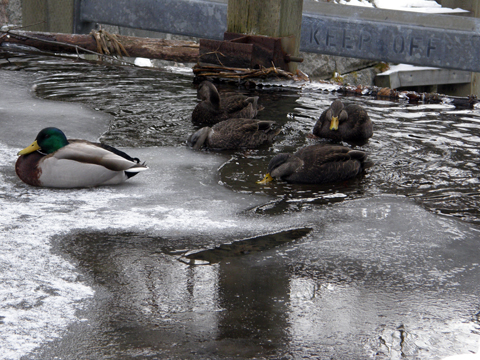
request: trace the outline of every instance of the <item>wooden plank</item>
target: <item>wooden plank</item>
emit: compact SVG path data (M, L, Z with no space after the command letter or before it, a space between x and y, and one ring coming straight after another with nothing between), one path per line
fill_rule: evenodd
M467 71L452 70L446 69L430 69L426 68L424 69L400 70L382 75L382 74L377 75L375 79L375 85L383 87L387 87L392 89L430 85L458 84L469 83L471 78L471 73Z
M440 4L445 7L455 8L460 7L465 10L470 12L465 16L470 16L476 18L480 18L480 0L439 0ZM458 95L463 95L464 93L480 95L480 72L472 72L472 75L470 85L467 89L457 89Z
M221 40L226 29L227 4L223 2L198 0L75 0L79 3L75 23L75 32L82 32L87 33L92 29L87 27L97 23L121 26L138 29L205 38Z
M55 32L64 33L69 33L73 32L74 0L22 0L22 20L23 26L27 27L31 31Z
M303 0L229 0L227 14L227 32L238 33L250 35L262 35L272 37L280 37L285 38L282 42L282 47L285 52L296 57L299 51L303 4ZM297 64L293 62L289 64L289 71L295 72Z
M456 8L460 8L469 12L470 13L463 14L461 15L466 16L471 16L476 17L474 13L477 13L480 8L480 1L478 0L437 0L438 3L443 7L451 8L455 9Z

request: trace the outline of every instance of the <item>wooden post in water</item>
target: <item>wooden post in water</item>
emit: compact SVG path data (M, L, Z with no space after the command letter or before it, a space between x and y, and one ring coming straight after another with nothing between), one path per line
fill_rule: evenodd
M227 32L238 33L249 35L260 35L272 37L286 37L282 42L282 46L284 51L292 56L298 56L299 49L302 18L303 0L228 0L227 21ZM294 73L298 65L294 62L289 62L289 70Z
M477 18L480 18L480 0L440 0L438 1L443 7L456 8L460 8L469 11L469 14L463 13L458 14L461 16L469 16ZM472 79L470 84L467 84L463 87L459 86L458 91L458 96L463 96L473 94L480 98L480 73L472 72Z
M28 31L41 31L48 32L69 33L73 33L73 20L74 0L22 0L22 24Z

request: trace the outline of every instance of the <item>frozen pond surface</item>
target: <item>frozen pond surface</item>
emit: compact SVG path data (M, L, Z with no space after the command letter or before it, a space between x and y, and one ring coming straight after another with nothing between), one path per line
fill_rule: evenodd
M230 153L194 152L184 147L185 138L195 130L189 117L196 102L196 92L189 74L109 67L40 58L12 60L1 64L0 202L0 346L3 359L131 359L319 358L324 359L439 359L450 354L474 352L478 349L480 324L480 227L478 183L479 168L478 153L480 118L478 110L459 110L447 104L418 106L366 98L346 98L366 106L375 124L374 136L364 147L375 164L365 175L347 183L328 187L297 186L278 183L266 188L254 183L261 178L272 155L318 141L307 137L321 111L338 95L311 85L300 88L268 88L242 91L258 94L265 108L259 118L277 120L283 127L283 133L270 149ZM21 183L14 171L17 151L32 142L40 128L55 125L65 131L67 136L108 142L147 162L151 169L121 186L74 190L37 189ZM179 261L181 250L207 249L236 240L292 229L312 228L307 236L266 250L224 260L212 265L191 266Z

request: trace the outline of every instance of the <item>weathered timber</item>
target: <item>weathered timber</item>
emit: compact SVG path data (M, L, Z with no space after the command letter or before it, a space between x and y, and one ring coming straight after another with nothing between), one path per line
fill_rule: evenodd
M0 36L0 44L5 43L19 44L36 48L40 50L59 53L82 53L84 49L87 52L98 52L97 43L93 35L68 34L56 33L32 32L16 30L5 32ZM181 62L197 62L199 55L199 47L198 43L191 41L184 41L134 37L128 36L116 35L117 38L131 57L143 57L153 59L160 59Z
M259 35L280 38L283 51L293 57L298 57L302 19L303 0L228 0L227 25L227 32L249 35ZM296 62L288 62L287 67L290 72L295 72L297 67Z
M383 74L378 74L375 78L375 85L383 87L388 87L393 89L409 87L434 85L470 83L471 79L471 72L447 69L427 68L413 68L401 69Z
M223 41L204 39L200 39L200 61L202 62L229 67L253 68L269 67L273 66L288 71L289 69L289 63L293 61L303 61L303 59L293 56L284 52L282 45L284 38L264 36L247 35L225 32Z

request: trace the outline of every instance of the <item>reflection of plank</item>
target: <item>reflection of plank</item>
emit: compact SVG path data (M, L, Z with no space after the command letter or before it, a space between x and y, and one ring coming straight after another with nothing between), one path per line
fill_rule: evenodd
M399 68L398 70L390 71L377 75L375 79L375 85L382 87L387 87L393 89L418 86L433 85L455 84L470 83L471 79L471 73L467 71L454 70L419 67L406 67L404 68Z
M307 235L311 232L312 228L301 228L299 229L293 229L282 231L277 233L269 234L247 239L235 241L231 243L223 244L214 248L186 254L180 260L183 262L194 265L199 263L204 264L210 264L219 262L226 258L236 257L271 249L277 246L285 244L301 238Z

